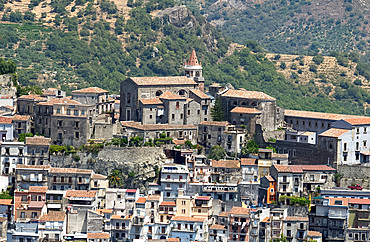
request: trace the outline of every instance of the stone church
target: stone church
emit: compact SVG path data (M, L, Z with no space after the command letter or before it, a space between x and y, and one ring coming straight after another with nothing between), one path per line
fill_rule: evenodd
M211 120L210 109L211 98L204 93L204 79L202 76L202 68L201 64L198 60L195 52L193 49L189 61L185 62L185 76L163 77L131 77L121 82L120 91L120 121L131 121L138 122L144 125L149 124L190 125L196 125L203 121L207 121Z

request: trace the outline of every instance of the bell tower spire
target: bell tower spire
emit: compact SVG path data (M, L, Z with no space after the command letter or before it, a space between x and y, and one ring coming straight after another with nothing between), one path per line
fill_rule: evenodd
M189 59L189 61L185 61L185 68L184 66L185 74L186 76L192 79L196 82L197 82L200 90L203 91L204 91L204 79L202 76L202 66L200 62L199 62L194 49L193 48L191 55Z

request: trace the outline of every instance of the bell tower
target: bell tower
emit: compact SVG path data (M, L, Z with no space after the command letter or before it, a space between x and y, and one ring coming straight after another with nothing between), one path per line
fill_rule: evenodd
M199 86L199 91L200 89L203 93L204 91L204 79L202 76L202 67L200 62L198 61L195 50L193 48L191 55L188 62L185 61L185 68L184 66L185 74L186 76L192 79L196 82L197 82Z

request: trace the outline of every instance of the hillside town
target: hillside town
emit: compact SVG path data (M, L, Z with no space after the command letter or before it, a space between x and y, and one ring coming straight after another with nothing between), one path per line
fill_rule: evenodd
M370 241L370 169L370 117L283 109L278 106L275 98L262 92L238 89L229 84L207 83L203 75L203 69L193 49L184 66L184 76L162 77L129 77L121 82L119 96L97 87L89 87L73 91L69 97L63 90L53 88L45 89L42 95L30 94L17 97L13 88L0 96L0 191L0 241L32 242L41 241L92 241L176 242L205 241L213 242L242 241L261 242L276 241L305 242ZM121 167L111 167L117 162L94 159L105 150L132 154L130 160L121 161ZM156 178L144 182L134 171L122 169L133 162L152 172ZM161 160L141 160L137 152L148 153L153 146L164 152ZM11 75L2 75L2 83L11 82ZM123 177L133 178L132 184L125 183Z

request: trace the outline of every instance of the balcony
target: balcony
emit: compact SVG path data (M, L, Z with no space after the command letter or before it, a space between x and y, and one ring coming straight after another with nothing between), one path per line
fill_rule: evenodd
M131 229L127 226L123 227L121 227L123 226L119 227L115 226L114 228L113 226L114 230L119 230L121 231L126 230L124 231L129 230Z

